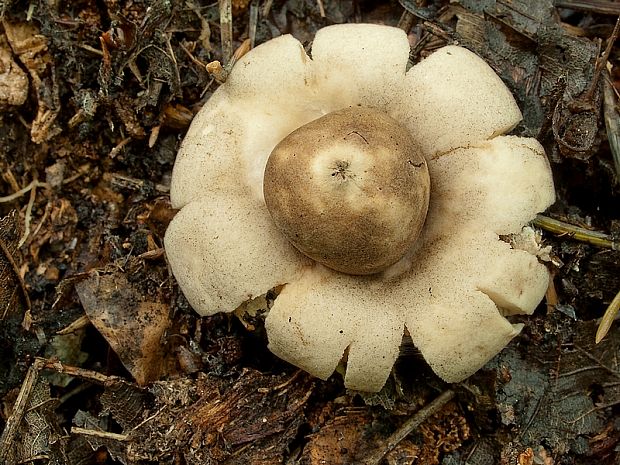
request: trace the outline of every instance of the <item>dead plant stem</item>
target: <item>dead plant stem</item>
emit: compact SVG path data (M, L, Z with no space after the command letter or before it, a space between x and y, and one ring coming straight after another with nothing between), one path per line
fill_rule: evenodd
M29 200L26 208L24 224L24 232L18 244L18 248L22 246L26 241L30 233L30 226L32 218L32 211L36 197L36 189L37 185L34 185L30 192Z
M7 196L0 197L0 203L3 203L12 201L31 191L33 189L37 187L47 187L47 183L39 182L38 180L34 180L25 187Z
M392 450L416 428L433 415L441 410L448 402L454 398L455 394L454 390L446 390L429 404L418 411L409 419L394 433L384 443L382 447L364 461L363 465L378 465L386 454Z
M596 333L595 339L595 343L600 343L606 335L610 329L618 314L620 310L620 292L618 292L606 310L606 311L602 318Z
M222 49L222 55L224 64L228 63L232 56L233 50L233 40L232 17L232 0L219 0L220 24L220 29Z
M585 11L607 15L620 15L620 4L612 1L598 0L590 0L586 1L582 0L556 0L553 5L557 8L566 8L568 9Z
M72 427L70 431L72 435L73 434L78 434L87 436L96 437L118 441L125 441L129 438L127 435L102 431L95 430L91 430L79 427Z
M560 235L566 235L576 240L600 247L607 248L614 250L620 250L620 243L608 235L576 226L572 224L561 221L542 215L537 215L533 222L533 224L547 231Z
M27 373L10 416L7 420L4 430L0 436L0 463L6 463L9 453L13 446L14 438L22 421L27 409L30 397L38 380L39 374L44 365L44 359L37 358L30 367Z
M6 259L9 263L12 269L20 289L22 293L26 307L26 311L30 311L31 307L31 302L26 288L25 283L22 277L18 266L7 244L0 238L0 250L4 255ZM0 320L4 318L4 314L3 316Z

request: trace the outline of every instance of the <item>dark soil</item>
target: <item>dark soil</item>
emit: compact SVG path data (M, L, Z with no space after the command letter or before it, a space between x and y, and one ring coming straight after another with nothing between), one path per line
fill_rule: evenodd
M379 464L620 464L620 332L616 321L601 344L593 343L600 319L620 289L620 164L612 156L617 147L618 47L609 47L610 72L599 58L609 44L620 9L612 2L493 1L434 1L276 0L271 4L233 0L233 40L222 43L218 3L159 0L8 1L0 2L0 79L6 72L8 87L0 80L0 196L0 354L0 463L135 464L362 464L385 446L391 434L442 392L454 392L453 399L404 438ZM307 44L319 27L340 22L374 22L402 26L415 38L412 61L445 43L457 41L485 58L514 92L525 118L515 133L536 137L543 142L552 164L559 201L544 215L607 237L603 245L570 234L543 233L544 242L551 246L553 280L546 298L533 317L521 318L526 328L510 346L466 382L449 387L432 373L416 350L406 344L392 376L380 394L367 395L346 391L339 373L323 383L275 358L266 348L262 319L221 315L200 319L185 301L167 267L162 241L166 226L175 213L167 196L176 152L192 118L218 85L205 66L216 59L225 62L222 50L238 49L256 25L255 43L289 32ZM136 350L137 337L147 345Z

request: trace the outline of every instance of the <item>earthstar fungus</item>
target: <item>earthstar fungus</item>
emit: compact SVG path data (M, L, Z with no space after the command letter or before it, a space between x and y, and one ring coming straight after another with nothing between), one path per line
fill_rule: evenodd
M377 392L384 384L395 361L405 328L433 370L447 382L457 382L474 373L518 334L522 326L509 323L507 315L532 313L546 292L549 275L545 267L529 251L514 249L499 237L516 233L555 200L550 168L542 147L533 139L505 135L521 120L521 113L508 89L484 61L465 49L453 45L442 48L406 71L410 44L401 29L366 24L329 26L317 32L309 58L299 41L288 35L266 42L245 55L195 118L175 162L171 188L172 206L181 209L171 223L165 237L167 255L175 277L191 305L201 315L232 311L244 302L286 283L265 320L270 349L278 356L325 380L347 353L345 383L348 388ZM332 214L317 198L315 190L335 193L336 209L343 208L343 215ZM373 123L364 127L364 118L370 114L399 128L390 138ZM359 237L367 237L368 253L348 263L348 253L360 249ZM287 147L291 140L309 130L312 139L302 148ZM365 155L357 149L382 138L376 155ZM395 252L383 262L369 252L375 246ZM424 174L412 174L421 166L430 176L430 196L425 199ZM383 142L400 138L411 140L395 152ZM290 213L311 216L292 225ZM331 128L342 125L344 133L316 128L324 123ZM307 170L293 183L285 179L301 170ZM349 226L334 223L344 215L351 220ZM341 243L348 230L354 244ZM429 203L425 221L417 216ZM321 182L314 174L333 176ZM347 183L352 173L358 186ZM401 165L410 161L411 173ZM297 168L286 167L296 158ZM392 155L396 168L386 161Z

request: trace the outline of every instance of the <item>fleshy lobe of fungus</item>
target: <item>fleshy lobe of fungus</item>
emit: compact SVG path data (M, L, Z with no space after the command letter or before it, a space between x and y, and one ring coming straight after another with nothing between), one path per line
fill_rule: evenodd
M372 274L382 270L399 260L412 246L422 228L428 207L430 183L426 162L407 130L396 121L383 112L370 108L353 107L330 113L295 130L277 145L267 161L264 178L264 193L266 205L276 225L301 252L316 261L338 271L358 275Z
M346 387L367 391L379 391L391 371L405 328L433 370L446 381L456 382L474 373L519 333L521 326L511 324L504 315L532 313L545 293L549 275L531 252L514 249L498 236L516 233L555 200L551 171L542 147L536 140L503 135L517 124L522 116L512 96L497 75L476 55L460 47L446 46L406 71L409 49L406 35L400 30L384 26L352 24L326 27L316 34L310 59L299 42L285 35L257 47L242 58L194 120L178 156L173 172L171 201L180 211L171 223L165 237L167 255L175 277L191 305L203 316L230 310L276 286L286 284L270 310L266 323L270 349L278 356L325 380L347 353ZM382 272L366 276L344 274L325 267L299 253L276 226L265 206L263 175L269 155L280 142L298 128L327 114L359 105L381 111L404 126L426 160L431 183L427 218L418 238L399 261Z

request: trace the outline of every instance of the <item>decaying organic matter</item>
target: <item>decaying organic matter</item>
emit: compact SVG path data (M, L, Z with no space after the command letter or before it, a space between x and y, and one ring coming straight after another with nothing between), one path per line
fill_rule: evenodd
M443 392L454 392L454 398L398 443L377 465L590 464L617 465L619 444L618 321L614 321L599 345L593 343L602 315L620 289L620 256L618 250L618 170L612 155L617 120L618 54L614 31L618 6L613 2L561 0L356 2L349 0L262 0L241 5L219 25L219 2L226 12L226 2L116 0L68 2L20 2L0 1L0 236L2 240L0 307L0 457L7 463L119 464L132 465L193 463L338 465L373 458L388 450L392 438ZM176 213L169 199L172 166L191 119L219 87L206 66L217 59L231 78L246 50L290 32L308 52L316 32L327 25L357 22L389 24L405 30L411 50L406 68L430 57L443 46L458 44L483 57L508 86L524 116L512 133L540 140L551 161L558 202L534 224L551 277L545 300L532 316L508 316L524 329L501 354L464 382L449 386L434 374L407 333L394 368L380 393L362 394L344 389L343 366L325 381L310 376L269 353L263 323L281 287L227 315L199 316L190 306L168 268L162 242L167 225ZM113 313L113 322L127 317L125 310L146 301L169 311L170 324L159 338L164 355L159 381L139 388L131 370L147 361L127 349L123 359L90 321L74 286L98 275L117 300L98 304L96 311ZM328 99L349 99L358 76L352 73L337 81ZM257 65L239 87L256 88L257 78L274 70ZM605 128L601 122L601 85L605 85ZM267 109L275 100L259 93L257 104ZM220 108L234 122L238 116L224 100ZM331 64L347 67L351 62L331 55ZM382 67L368 67L390 86ZM221 49L237 51L228 62ZM511 236L501 236L507 242L526 243ZM234 316L242 313L247 331ZM583 121L588 133L578 134Z

